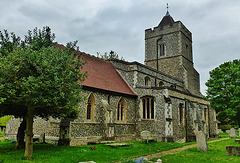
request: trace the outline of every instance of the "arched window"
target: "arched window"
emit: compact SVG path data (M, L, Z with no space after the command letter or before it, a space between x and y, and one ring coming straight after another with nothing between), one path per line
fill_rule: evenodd
M124 99L122 98L121 98L118 103L117 110L117 118L116 116L117 121L125 121L126 119L126 104Z
M180 124L184 124L184 106L181 102L179 105L179 120Z
M145 77L145 86L150 86L151 84L150 78L149 77Z
M207 119L207 108L204 108L204 117L203 119L206 123Z
M159 83L159 87L165 86L164 85L164 84L161 80Z
M93 94L90 94L90 95L87 102L86 115L86 119L89 120L93 120L94 109L95 101Z
M154 98L152 97L143 97L142 100L142 119L154 119Z

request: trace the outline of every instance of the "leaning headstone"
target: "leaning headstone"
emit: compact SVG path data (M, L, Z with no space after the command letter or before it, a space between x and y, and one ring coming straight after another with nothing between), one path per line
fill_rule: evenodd
M45 133L41 133L39 139L40 144L41 143L45 143Z
M198 131L196 132L197 146L197 150L203 152L208 152L207 137L207 135L202 131Z
M229 135L231 138L235 138L237 135L236 136L236 131L233 127L232 129L231 127Z

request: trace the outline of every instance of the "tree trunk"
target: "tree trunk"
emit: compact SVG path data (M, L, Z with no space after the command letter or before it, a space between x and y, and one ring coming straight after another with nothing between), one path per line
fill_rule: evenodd
M19 149L24 149L25 145L24 138L25 134L24 136L26 128L26 121L25 117L23 117L23 121L21 123L19 129L18 127L17 139L16 148Z
M33 146L33 109L32 107L28 107L27 111L26 120L26 130L25 137L26 141L25 148L25 158L29 160L32 160Z

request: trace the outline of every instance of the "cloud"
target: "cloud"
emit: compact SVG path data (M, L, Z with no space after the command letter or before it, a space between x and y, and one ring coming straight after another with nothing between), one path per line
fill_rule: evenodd
M208 72L223 62L239 58L240 44L240 17L239 13L240 9L240 0L231 0L231 2L224 0L203 0L199 1L187 0L175 1L177 0L156 0L152 1L146 0L83 0L79 1L73 0L64 1L60 0L25 0L21 1L17 0L1 0L0 3L1 8L0 13L0 30L7 29L14 32L22 37L26 34L28 29L32 30L35 27L41 28L46 25L51 27L56 36L56 41L64 44L70 41L79 40L80 50L92 54L108 52L113 50L129 61L137 61L143 63L145 54L144 46L144 30L148 28L152 28L158 25L166 12L166 4L169 3L169 10L171 15L175 21L179 20L192 32L193 40L194 64L201 76L201 86L203 91L205 89L204 84L209 77Z

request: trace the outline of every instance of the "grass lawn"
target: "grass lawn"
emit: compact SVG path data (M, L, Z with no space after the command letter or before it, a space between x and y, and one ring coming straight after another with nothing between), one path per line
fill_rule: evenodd
M34 158L33 162L43 162L47 163L49 162L53 163L54 162L63 163L85 161L107 162L125 160L129 158L136 157L159 152L172 149L181 147L186 145L193 144L191 143L176 143L154 142L149 142L148 144L138 141L134 141L136 142L132 142L131 141L132 145L123 147L109 147L104 144L100 144L96 145L97 150L91 150L90 147L94 147L94 145L80 146L56 146L49 144L34 144L33 158ZM30 162L26 160L22 160L24 155L24 150L15 150L15 144L13 144L9 141L0 141L0 161L5 163L10 162Z
M218 142L216 142L208 144L209 152L203 153L205 152L199 152L198 153L197 148L192 148L175 154L162 156L161 158L164 163L183 163L187 162L196 163L206 162L208 163L215 162L219 163L224 162L234 162L239 163L240 161L240 156L227 156L226 153L226 146L240 146L240 144L234 144L234 140L238 138L231 138L233 139L229 139ZM239 136L238 139L240 138ZM158 159L153 159L156 160Z

